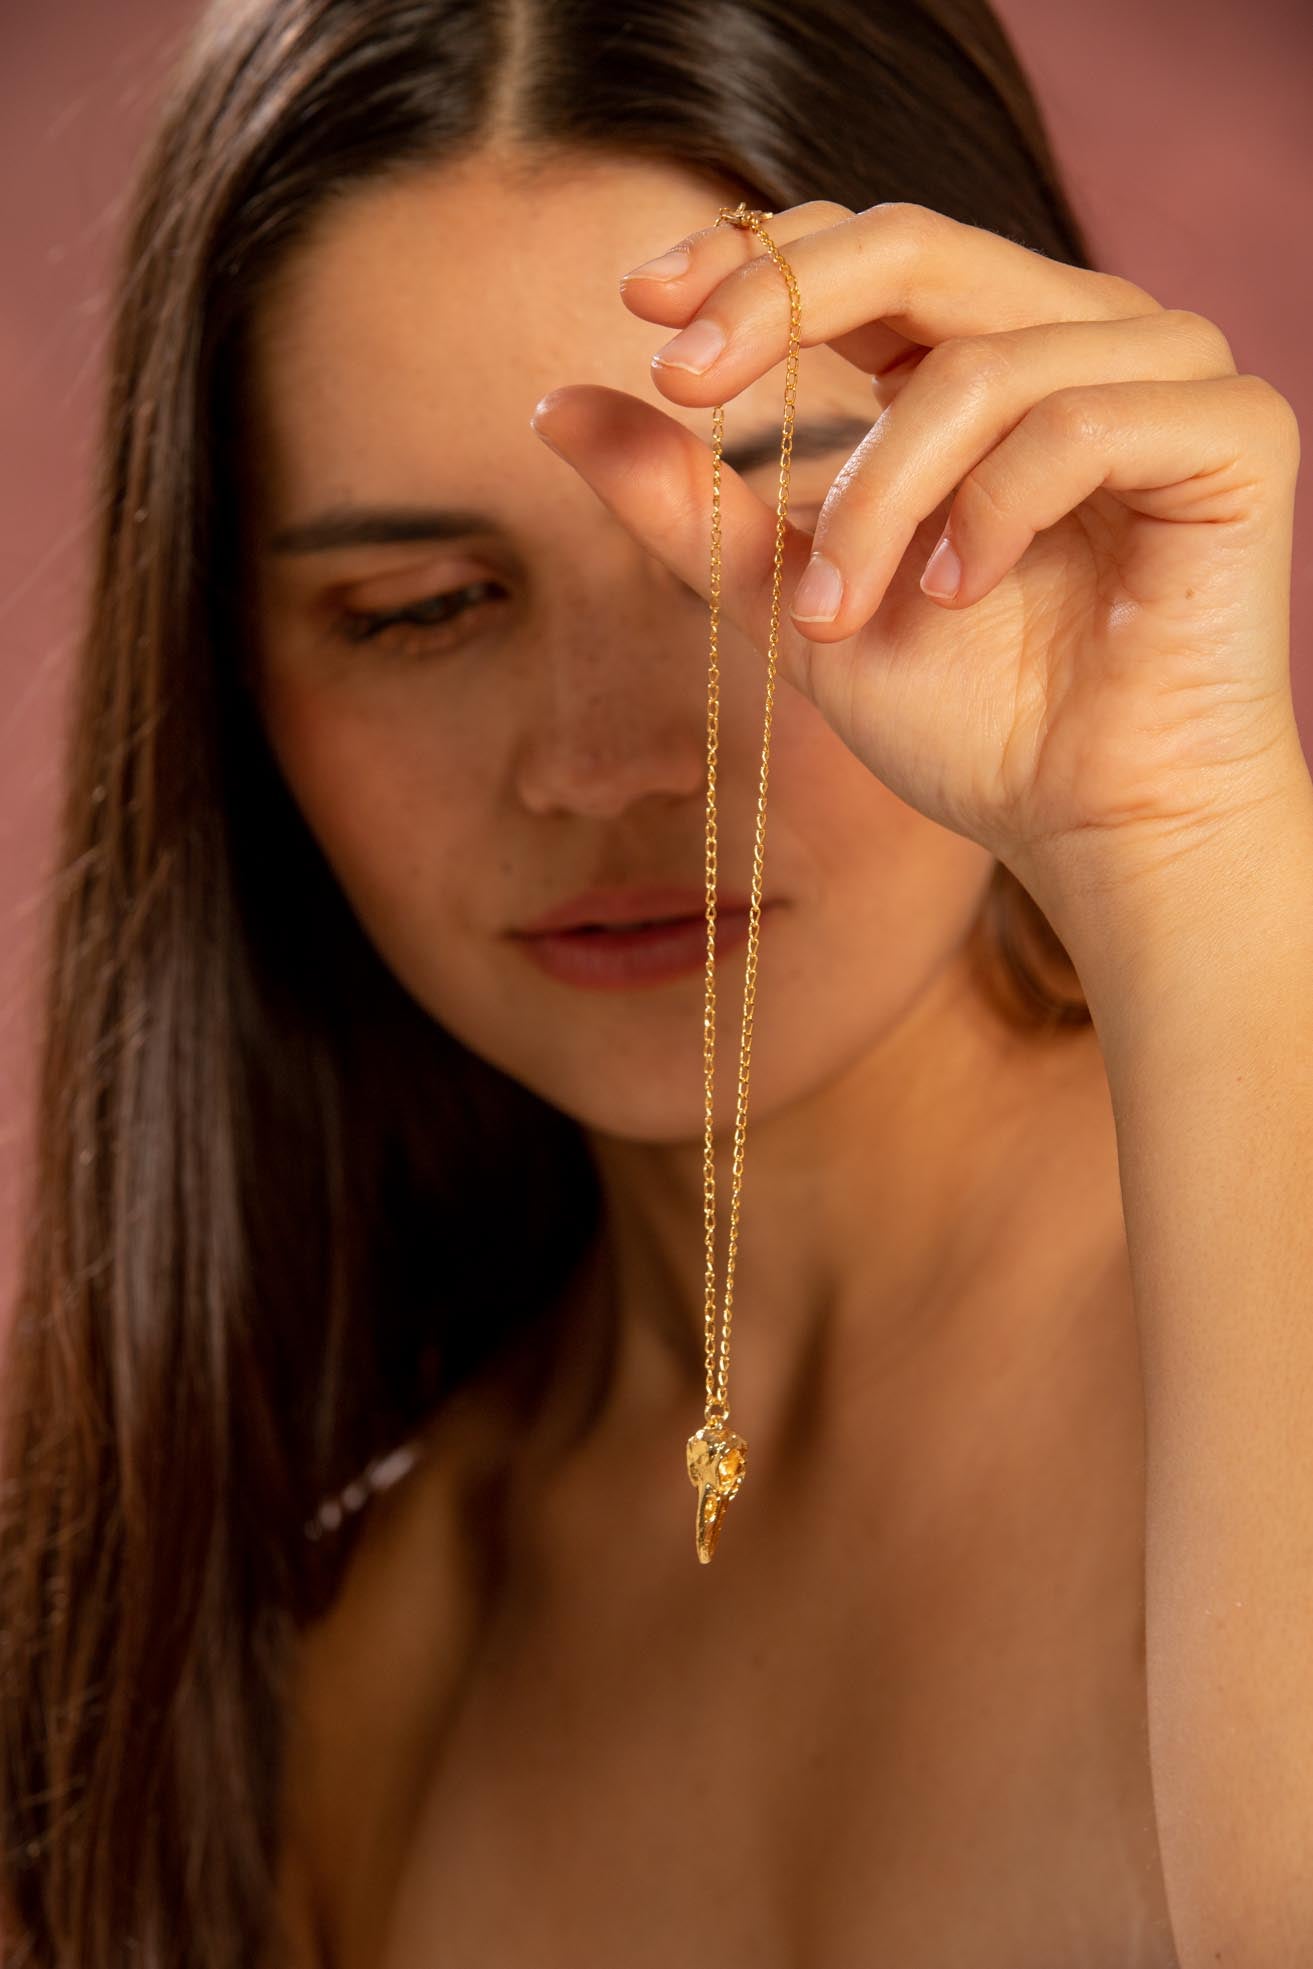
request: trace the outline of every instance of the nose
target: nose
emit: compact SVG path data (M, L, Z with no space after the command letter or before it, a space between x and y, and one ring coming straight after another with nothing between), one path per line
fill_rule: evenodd
M592 569L588 584L565 584L544 614L543 640L537 643L516 761L519 800L536 816L570 813L602 819L615 817L646 796L685 801L701 795L705 784L708 614L701 599L644 553L644 570Z

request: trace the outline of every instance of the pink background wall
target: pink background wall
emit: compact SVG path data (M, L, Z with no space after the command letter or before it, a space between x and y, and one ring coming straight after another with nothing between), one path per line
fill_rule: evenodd
M0 1026L0 1317L10 1306L34 1054L33 983L56 789L56 743L85 567L90 442L98 398L107 270L127 171L172 51L197 11L190 0L50 0L45 5L9 4L0 15L0 234L7 274L0 296ZM1313 307L1308 96L1313 72L1313 10L1300 0L1001 0L1000 9L1032 73L1096 255L1170 305L1190 307L1219 322L1242 369L1266 376L1291 400L1306 430L1313 429L1308 323ZM1293 611L1296 697L1306 749L1313 755L1313 527L1306 464L1298 502Z

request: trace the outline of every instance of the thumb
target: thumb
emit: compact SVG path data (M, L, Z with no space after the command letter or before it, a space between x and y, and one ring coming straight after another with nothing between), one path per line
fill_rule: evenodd
M542 398L531 417L531 428L583 478L626 529L690 589L710 602L711 514L714 458L711 446L658 407L625 392L596 384L555 388ZM764 652L769 645L777 517L737 473L721 462L721 622L731 624ZM788 604L810 555L813 536L785 521L778 669L803 690L814 646L787 621Z

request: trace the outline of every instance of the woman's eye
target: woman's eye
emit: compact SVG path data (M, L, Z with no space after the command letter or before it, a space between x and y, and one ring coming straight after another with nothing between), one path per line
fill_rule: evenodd
M393 610L372 612L348 610L341 616L340 629L345 640L355 644L379 640L391 645L397 642L404 648L414 641L427 650L434 645L433 631L439 631L499 590L502 584L485 580L458 589L435 595Z

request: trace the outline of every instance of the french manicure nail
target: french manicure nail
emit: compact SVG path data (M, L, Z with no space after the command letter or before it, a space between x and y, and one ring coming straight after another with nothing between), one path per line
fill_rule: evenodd
M652 361L698 373L710 367L725 345L725 331L708 317L696 320L656 352Z
M962 564L946 533L941 538L928 559L919 584L923 593L935 598L950 600L957 594L962 578Z
M634 268L622 278L621 285L633 278L647 278L664 281L676 278L687 272L690 262L689 250L685 247L676 247Z
M842 599L843 583L840 571L827 557L818 552L813 554L805 569L794 598L790 612L795 620L824 622L835 619Z

